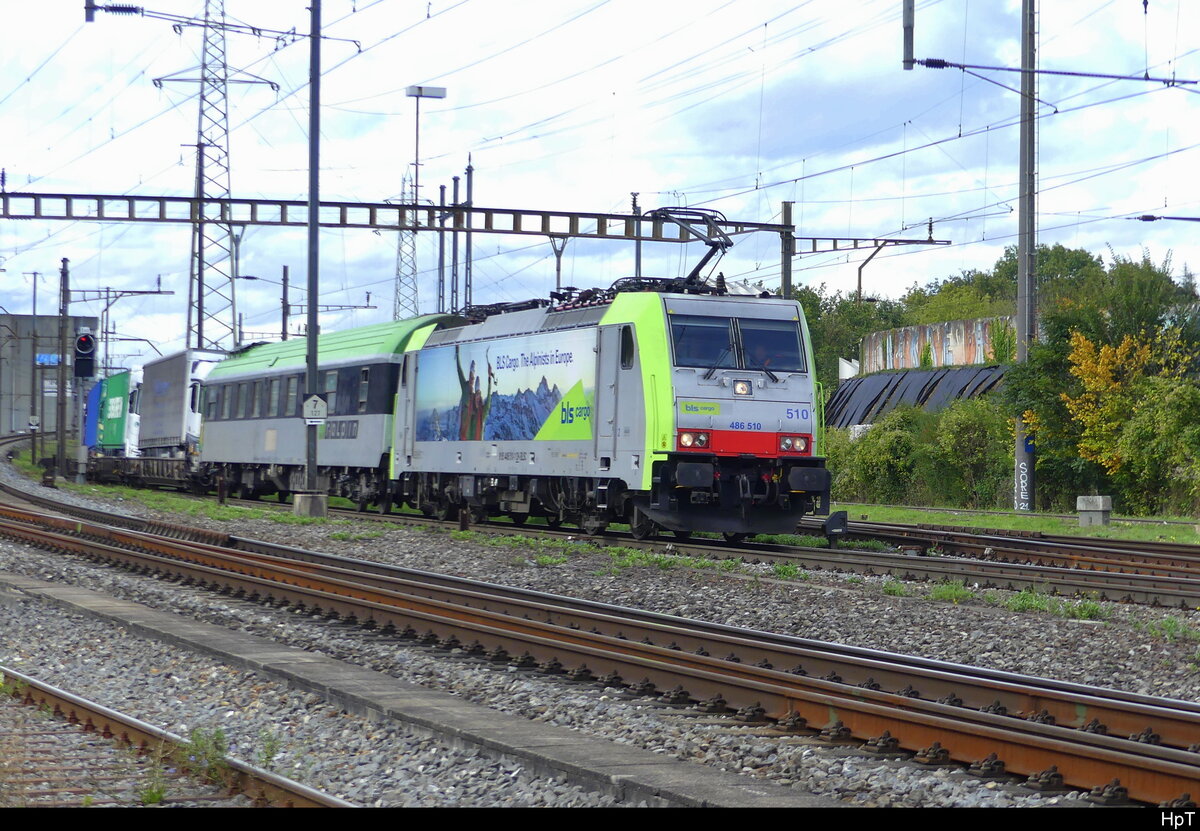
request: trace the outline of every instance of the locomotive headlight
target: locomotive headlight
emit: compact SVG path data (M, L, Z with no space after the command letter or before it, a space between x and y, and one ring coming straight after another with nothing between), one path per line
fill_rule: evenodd
M783 436L780 441L780 449L784 451L791 451L793 448L793 441L792 437L788 436Z
M689 432L680 433L679 441L681 446L686 447L692 447L695 442L695 438L693 434Z
M733 382L733 391L735 395L747 396L752 394L752 385L750 381L744 380L737 380Z
M709 439L709 433L702 432L697 434L696 439L696 446L700 447L704 447L708 445Z
M809 448L809 441L807 437L796 437L796 442L795 447L798 452L806 452Z

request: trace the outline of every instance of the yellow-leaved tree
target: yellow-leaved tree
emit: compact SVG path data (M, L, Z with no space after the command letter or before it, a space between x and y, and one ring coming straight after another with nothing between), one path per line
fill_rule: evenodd
M1077 397L1062 392L1061 397L1072 417L1082 427L1077 449L1081 457L1101 464L1110 475L1120 469L1124 460L1118 446L1121 428L1136 403L1138 382L1145 378L1151 361L1151 344L1147 339L1126 335L1118 346L1097 345L1077 330L1071 333L1070 372L1081 381L1083 390Z

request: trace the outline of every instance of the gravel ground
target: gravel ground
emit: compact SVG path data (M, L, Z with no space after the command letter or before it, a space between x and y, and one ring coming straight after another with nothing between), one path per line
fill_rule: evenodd
M500 545L490 536L340 522L299 526L262 519L223 521L161 516L134 503L122 503L127 512L217 528L228 533L696 618L1149 694L1195 700L1200 689L1198 643L1188 636L1200 627L1200 615L1104 604L1101 621L1078 621L1041 613L1011 613L996 604L1011 592L980 592L975 600L954 604L926 599L927 585L905 585L906 597L884 593L884 580L821 572L788 581L771 580L769 567L743 566L735 576L715 569L620 567L606 552L588 547L562 551ZM673 714L658 705L594 687L572 686L487 665L441 658L421 649L380 645L367 635L343 626L318 625L283 611L259 607L0 544L0 569L63 582L95 581L101 591L328 654L504 710L672 755L838 797L855 806L1034 806L1079 804L1079 794L1045 797L1008 784L981 782L956 769L934 771L795 739L781 740ZM188 727L222 725L252 762L262 746L281 743L275 757L279 771L362 804L598 804L602 802L556 782L527 782L516 772L442 748L415 748L416 769L377 749L414 743L398 733L381 742L385 728L349 717L282 686L153 644L23 603L18 614L0 613L0 662L17 653L31 675L40 666L74 683L93 678L100 689L114 688L113 677L129 679L112 706L137 712L167 689L188 690ZM451 792L446 785L477 774L488 784L480 790L467 783ZM37 638L27 638L30 619L38 620ZM180 733L180 723L163 723Z

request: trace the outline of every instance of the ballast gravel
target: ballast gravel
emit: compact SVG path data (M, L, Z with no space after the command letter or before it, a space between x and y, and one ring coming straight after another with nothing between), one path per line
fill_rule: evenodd
M771 568L745 565L731 574L719 569L623 565L605 550L585 544L552 550L482 532L466 534L336 520L310 526L263 519L218 521L161 514L118 499L125 513L214 528L235 535L728 624L1193 701L1200 693L1199 644L1187 635L1200 629L1198 613L1103 604L1105 618L1096 622L1008 611L995 603L1009 592L978 592L975 600L958 604L929 600L926 584L904 584L905 597L878 578L817 572L790 580L773 580ZM0 606L0 663L14 660L24 670L175 731L222 728L248 762L265 753L279 772L362 805L606 805L612 801L559 781L531 778L518 769L412 737L391 725L367 722L284 686L20 597ZM722 720L688 715L618 690L573 684L380 640L344 624L331 624L0 542L0 569L46 580L88 586L115 596L315 651L495 708L674 757L781 783L862 806L1040 806L1084 804L1081 793L1042 796L1007 780L980 781L959 768L928 769L798 737L778 738ZM63 502L115 504L58 491ZM0 464L0 478L14 478L9 468Z

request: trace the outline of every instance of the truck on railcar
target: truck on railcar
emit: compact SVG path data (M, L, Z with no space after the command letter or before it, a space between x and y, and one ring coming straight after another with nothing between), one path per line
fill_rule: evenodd
M85 410L85 441L89 450L88 478L98 482L122 482L126 474L124 460L140 457L138 438L140 431L139 401L142 372L140 367L111 375L97 382L90 391Z

